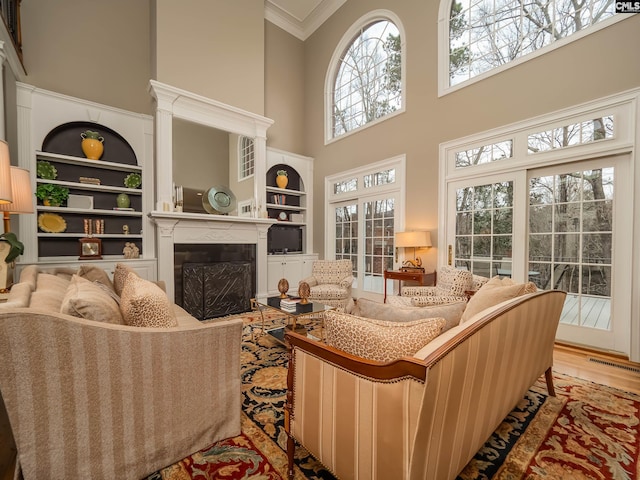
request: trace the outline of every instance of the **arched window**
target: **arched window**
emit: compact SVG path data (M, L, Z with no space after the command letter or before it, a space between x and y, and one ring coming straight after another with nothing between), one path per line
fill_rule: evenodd
M446 39L446 46L441 45L440 92L473 79L479 79L501 70L495 70L508 64L511 66L534 56L598 30L593 25L601 27L622 19L623 15L615 16L615 2L611 0L586 0L579 2L571 0L534 0L530 2L517 1L469 0L442 0L439 23L441 29L446 26L445 34L441 31L441 39Z
M374 11L360 18L343 37L335 51L328 71L326 89L327 94L326 117L327 141L351 132L379 119L404 110L403 100L404 86L404 47L401 26L396 16L387 11Z

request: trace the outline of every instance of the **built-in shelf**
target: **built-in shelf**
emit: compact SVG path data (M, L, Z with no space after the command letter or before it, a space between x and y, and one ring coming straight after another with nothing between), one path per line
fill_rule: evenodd
M135 165L114 162L99 160L93 160L72 156L40 151L36 151L36 155L39 160L45 160L74 165L87 166L85 167L113 170L135 172L142 172L142 167Z

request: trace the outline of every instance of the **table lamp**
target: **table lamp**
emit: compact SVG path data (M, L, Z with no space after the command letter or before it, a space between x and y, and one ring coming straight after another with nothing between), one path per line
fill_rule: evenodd
M13 196L11 180L10 162L9 147L7 142L3 140L0 140L0 205L11 203L13 200Z
M31 187L30 175L29 171L15 166L10 166L10 173L11 188L13 193L13 199L11 203L0 204L0 209L3 213L4 229L5 233L10 232L10 214L34 213L34 196Z
M395 232L396 262L398 258L397 254L399 248L413 248L414 252L413 253L414 260L409 260L408 263L415 267L420 267L422 264L421 258L416 257L416 248L431 247L432 245L429 231L412 231L408 232Z

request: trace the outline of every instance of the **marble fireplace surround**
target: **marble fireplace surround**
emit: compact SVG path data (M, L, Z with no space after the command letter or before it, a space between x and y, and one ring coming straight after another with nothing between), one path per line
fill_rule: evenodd
M189 213L154 211L149 214L157 229L158 278L165 279L167 294L171 299L175 298L175 291L173 282L175 267L175 245L186 244L256 244L256 297L266 297L268 288L267 281L267 232L269 228L277 220L232 216Z

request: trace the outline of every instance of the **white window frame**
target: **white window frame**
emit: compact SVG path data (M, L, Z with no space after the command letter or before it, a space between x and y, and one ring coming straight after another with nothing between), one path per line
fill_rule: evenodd
M237 161L238 169L238 182L239 182L253 178L255 174L256 163L255 156L255 147L256 149L255 141L252 137L240 135L238 138L238 143L237 147L238 155L237 154L238 162ZM252 174L245 176L243 176L245 161L244 151L243 144L244 139L250 139L253 143L253 160Z
M324 242L325 246L324 259L335 259L335 224L334 209L337 205L355 201L359 205L365 201L378 199L384 196L393 195L396 199L395 207L394 226L394 231L404 231L405 227L406 183L406 156L403 154L398 156L372 163L350 170L341 172L325 177L324 185L325 193L325 207L324 216L326 220L326 225ZM390 169L395 169L395 183L364 188L364 176ZM334 194L333 187L336 182L352 179L354 177L358 179L358 187L357 191ZM357 270L361 275L364 270L364 255L359 254ZM364 293L359 287L362 283L357 281L354 284L354 296L360 296ZM383 296L372 292L367 292L364 296L380 300ZM363 213L359 211L359 228L364 224ZM360 230L358 236L358 244L361 245L362 240Z
M502 72L530 60L573 42L634 16L629 14L618 14L583 29L569 36L555 41L535 51L518 58L453 86L449 85L449 57L450 53L449 34L449 24L452 0L441 0L438 15L438 96L443 96Z
M380 9L369 12L358 19L344 34L333 53L325 79L325 145L335 142L376 124L389 119L404 112L406 107L406 37L404 27L398 16L389 10ZM333 137L333 96L335 79L341 64L341 58L343 54L363 27L373 22L384 20L394 23L400 35L401 45L401 93L402 103L399 109L347 132L337 137Z
M439 194L438 215L439 221L438 245L446 246L438 250L438 265L447 264L447 234L449 209L454 207L447 205L448 189L455 181L494 175L512 173L597 158L619 155L629 155L633 189L627 201L632 212L633 224L624 226L624 234L628 235L634 246L640 242L640 193L640 156L636 153L640 140L640 88L637 88L527 120L441 144L439 150ZM614 120L614 136L610 139L541 152L535 155L527 155L528 135L542 130L559 127L571 123L613 114ZM513 139L513 158L464 168L455 168L455 152L501 141L506 139ZM637 294L632 295L629 347L630 360L640 362L640 284L640 254L627 260L632 264L629 284L615 287L629 289ZM514 235L514 242L518 241Z

